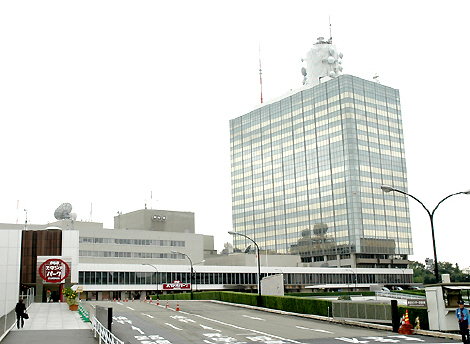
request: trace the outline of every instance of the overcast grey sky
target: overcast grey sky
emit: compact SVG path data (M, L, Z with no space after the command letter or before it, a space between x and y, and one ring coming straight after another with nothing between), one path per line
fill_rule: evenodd
M178 1L0 1L0 95L1 135L0 222L25 222L25 208L32 223L52 222L54 210L63 202L70 202L79 219L88 220L93 203L92 220L111 228L117 211L128 212L143 208L146 202L149 208L195 212L196 232L215 236L216 248L221 251L224 242L230 241L231 220L229 120L249 112L259 101L258 47L261 43L264 99L275 98L302 85L301 60L319 36L329 37L328 19L330 15L334 42L343 54L343 72L371 80L378 73L381 84L400 89L407 161L409 191L431 209L443 198L452 193L470 189L468 81L470 77L467 60L469 51L467 17L470 8L468 1L447 1L440 6L424 1ZM435 223L438 260L470 266L469 255L460 249L470 243L470 196L458 195L444 202L436 212ZM414 253L411 259L422 261L433 254L429 218L418 203L410 200Z

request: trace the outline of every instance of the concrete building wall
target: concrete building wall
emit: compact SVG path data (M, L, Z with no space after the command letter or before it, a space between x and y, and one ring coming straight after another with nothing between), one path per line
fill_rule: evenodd
M217 252L218 251L214 250L214 237L212 236L204 235L203 237L204 249L204 253L207 254L217 254Z
M257 266L257 259L255 254L235 253L227 255L214 255L213 257L209 256L205 256L205 265L224 266ZM260 259L260 266L263 267L275 266L278 267L295 267L299 265L301 261L300 256L296 255L269 255L261 254Z
M261 295L265 295L284 296L284 279L283 274L278 274L276 275L267 276L261 280Z
M166 232L195 233L195 220L194 213L152 209L143 209L125 214L121 214L114 217L114 229L136 229L152 231Z
M78 283L78 275L79 253L79 231L74 230L62 231L62 256L70 257L71 261L71 267L70 265L71 273L71 283L74 284Z
M0 318L11 312L14 308L19 298L20 270L21 244L22 230L14 229L1 229L0 232Z
M111 229L90 229L86 228L79 231L79 238L99 238L143 240L152 241L152 240L159 241L159 245L137 245L106 243L98 243L81 242L78 247L81 252L80 263L97 263L114 264L118 263L129 264L139 264L143 263L154 264L181 264L184 258L176 259L176 255L172 254L171 251L178 251L188 255L194 263L204 260L204 241L211 241L200 234L193 234L166 232L156 232L141 230ZM169 259L149 258L141 258L136 256L140 253L143 254L167 254ZM100 252L123 252L119 257L100 257ZM184 243L184 246L160 246L160 242L178 244ZM90 251L99 252L94 256L87 256ZM130 256L125 256L130 252Z

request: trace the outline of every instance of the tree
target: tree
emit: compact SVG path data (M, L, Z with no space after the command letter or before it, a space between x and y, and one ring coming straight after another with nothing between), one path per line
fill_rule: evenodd
M416 283L431 284L436 283L436 279L432 271L427 270L424 264L416 261L409 261L409 268L413 268L414 276L413 280L415 284ZM460 269L458 264L456 263L454 268L453 263L445 262L438 262L439 271L441 276L444 274L449 274L451 282L470 282L470 276L463 273Z

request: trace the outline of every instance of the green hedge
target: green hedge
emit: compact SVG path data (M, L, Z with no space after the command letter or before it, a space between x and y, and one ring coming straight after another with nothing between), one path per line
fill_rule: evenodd
M303 293L288 293L284 296L308 297L315 296L333 296L350 295L355 296L353 295L371 296L375 296L375 292L365 291L363 292L323 292Z
M263 296L263 306L267 308L276 309L291 312L305 314L310 314L324 316L329 316L328 307L331 313L332 302L326 300L306 299L301 297L285 296Z

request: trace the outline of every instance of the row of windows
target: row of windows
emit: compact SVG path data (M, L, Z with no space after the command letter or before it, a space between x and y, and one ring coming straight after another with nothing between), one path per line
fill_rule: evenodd
M120 258L137 258L160 259L185 259L184 255L177 253L166 253L144 252L129 252L107 251L80 250L79 251L79 257L97 257Z
M155 284L169 283L178 280L184 283L191 283L191 277L189 272L157 272L136 272L109 272L79 271L79 284L84 285L140 285L144 284L148 285ZM333 273L329 274L321 273L316 274L310 273L283 273L284 281L285 285L305 285L324 284L371 283L395 284L400 283L412 283L413 274L404 274L401 270L399 273L391 274L341 273ZM195 272L193 276L193 283L200 284L239 285L257 285L257 273L213 273L205 272L203 273ZM268 274L262 273L261 278L265 278Z
M135 239L123 239L107 238L85 237L79 237L79 243L105 244L128 245L150 246L169 247L185 247L185 241L171 240L157 240Z

